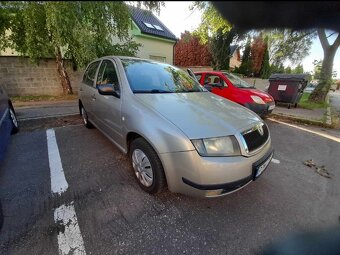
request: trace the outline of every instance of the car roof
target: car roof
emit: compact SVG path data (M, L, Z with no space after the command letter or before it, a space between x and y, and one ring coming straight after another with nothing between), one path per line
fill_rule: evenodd
M206 70L208 71L197 71L193 73L198 74L209 73L214 74L221 74L227 71L212 71Z

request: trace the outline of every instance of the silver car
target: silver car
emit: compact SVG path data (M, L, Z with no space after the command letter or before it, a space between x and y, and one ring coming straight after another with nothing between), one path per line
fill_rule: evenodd
M237 104L211 93L184 71L171 65L144 59L125 57L108 56L95 60L88 65L79 89L79 109L86 127L95 126L124 153L128 154L136 179L143 190L150 193L161 192L166 185L170 191L194 196L213 197L224 195L240 189L261 175L271 161L273 154L270 135L267 125L253 112Z

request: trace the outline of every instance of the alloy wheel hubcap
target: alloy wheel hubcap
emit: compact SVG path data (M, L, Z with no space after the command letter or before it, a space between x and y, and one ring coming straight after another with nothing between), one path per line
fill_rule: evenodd
M12 109L8 110L10 111L10 114L12 121L16 128L17 126L18 128L18 123L15 115Z
M132 162L134 170L136 175L139 180L144 186L149 187L152 185L153 181L153 172L150 161L149 160L145 153L139 149L137 149L133 151L132 156Z

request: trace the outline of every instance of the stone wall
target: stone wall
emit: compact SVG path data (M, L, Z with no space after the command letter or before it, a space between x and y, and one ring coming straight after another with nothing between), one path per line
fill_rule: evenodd
M10 96L37 95L60 95L63 93L59 77L57 73L55 59L48 59L40 60L38 65L32 64L27 57L7 56L0 56L0 85L2 85ZM74 94L78 92L79 83L82 78L83 71L78 71L74 72L69 64L66 63L67 68Z

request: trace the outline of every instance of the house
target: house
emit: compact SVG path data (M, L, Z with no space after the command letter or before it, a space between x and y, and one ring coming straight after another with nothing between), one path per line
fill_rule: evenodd
M239 47L238 45L230 45L230 54L231 56L229 64L231 70L235 69L235 68L240 66L241 64L241 57Z
M143 10L137 7L129 6L132 21L131 24L131 29L130 33L135 41L142 44L142 45L139 49L137 56L142 58L151 59L158 61L167 63L172 64L174 63L174 47L176 43L177 39L175 35L153 14L149 11Z

